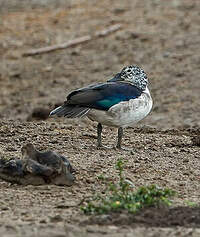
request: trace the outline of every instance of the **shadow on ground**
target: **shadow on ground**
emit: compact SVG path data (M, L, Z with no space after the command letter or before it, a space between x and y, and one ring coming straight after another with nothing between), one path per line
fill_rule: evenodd
M127 225L135 227L137 226L144 227L174 227L178 226L191 227L195 228L200 227L200 207L187 207L181 206L183 207L165 208L167 207L159 208L148 208L141 211L134 215L134 214L123 213L119 214L120 213L114 213L106 215L96 216L91 216L88 220L81 223L83 225L87 224L92 225L90 224L107 225Z

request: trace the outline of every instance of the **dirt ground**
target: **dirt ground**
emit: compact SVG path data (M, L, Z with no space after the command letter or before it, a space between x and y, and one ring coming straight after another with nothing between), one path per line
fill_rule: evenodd
M200 193L200 146L191 141L192 136L200 136L200 55L198 50L200 43L200 6L198 0L173 0L169 1L153 0L114 0L91 1L85 0L68 1L40 0L14 0L10 1L0 0L0 155L8 157L20 157L20 147L30 140L39 150L53 149L67 156L77 171L75 184L71 187L47 186L27 186L11 185L5 182L0 182L0 236L37 236L41 237L62 236L134 236L200 236L200 208L187 205L191 202L199 203ZM155 103L151 114L136 127L126 129L122 145L128 147L130 151L110 149L96 150L96 124L85 118L80 120L70 120L54 118L46 118L45 113L39 121L33 110L42 108L46 113L64 100L67 93L74 89L93 83L106 81L125 66L132 64L140 65L150 77L150 89ZM115 215L106 215L94 217L85 216L80 211L79 203L104 190L97 177L102 174L116 180L115 162L119 158L126 160L125 175L137 186L149 184L156 184L176 190L177 194L172 207L159 209L152 208L144 210L133 217L125 213ZM116 23L123 25L120 30L105 37L98 38L74 47L29 57L23 57L22 54L28 50L61 43L102 30ZM104 127L103 134L103 144L113 147L116 141L116 129Z

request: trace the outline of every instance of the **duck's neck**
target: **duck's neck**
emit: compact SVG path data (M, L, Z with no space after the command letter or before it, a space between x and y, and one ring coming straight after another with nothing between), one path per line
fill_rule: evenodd
M150 97L150 92L148 88L147 86L146 89L142 92L148 94Z

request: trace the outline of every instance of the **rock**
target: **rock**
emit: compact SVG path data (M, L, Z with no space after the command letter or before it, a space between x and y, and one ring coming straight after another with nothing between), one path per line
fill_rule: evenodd
M22 155L23 159L15 158L8 160L4 158L0 160L0 178L8 182L20 184L25 185L37 185L50 184L71 186L74 182L75 178L73 174L74 170L69 162L67 158L53 151L49 151L43 152L37 151L33 145L30 143L22 147Z
M50 110L46 108L42 108L38 107L38 108L33 109L32 113L27 117L27 121L40 120L44 120L48 119L50 111Z

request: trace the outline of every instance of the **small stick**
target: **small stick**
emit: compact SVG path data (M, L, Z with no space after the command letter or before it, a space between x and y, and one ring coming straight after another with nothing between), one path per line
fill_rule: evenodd
M121 24L117 24L113 25L101 31L97 31L95 34L95 37L103 37L120 29L121 28Z
M120 23L115 25L111 26L101 31L97 31L94 35L88 35L74 39L64 43L50 46L40 48L36 49L32 49L28 51L23 53L22 56L26 57L27 56L31 56L39 54L41 54L53 51L60 49L62 49L75 46L79 44L87 42L97 37L103 37L120 29L121 27Z

